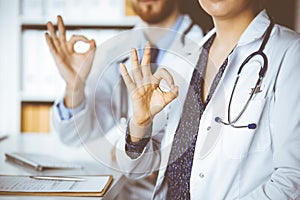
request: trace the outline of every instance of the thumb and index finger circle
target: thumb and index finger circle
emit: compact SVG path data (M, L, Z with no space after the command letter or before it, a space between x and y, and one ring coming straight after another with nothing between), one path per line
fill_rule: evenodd
M173 77L172 76L168 70L164 68L161 68L153 75L154 79L155 80L153 80L155 84L159 85L162 80L164 80L167 84L167 85L170 89L170 90L165 92L158 86L159 87L158 89L164 94L164 98L166 102L167 103L168 103L173 100L173 99L177 97L178 93L178 86L175 86Z
M95 40L91 39L93 40L90 40L86 37L82 35L74 35L76 34L72 35L69 41L69 46L68 44L69 50L70 48L73 52L74 50L74 45L78 42L80 41L85 43L89 43L90 45L90 47L88 51L86 52L93 51L96 47L96 45Z

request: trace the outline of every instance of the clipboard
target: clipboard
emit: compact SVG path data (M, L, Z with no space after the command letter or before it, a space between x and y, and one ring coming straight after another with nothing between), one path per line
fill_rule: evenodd
M93 175L67 176L70 180L59 180L55 178L58 176L43 176L48 178L43 179L35 178L35 176L4 175L0 175L0 195L8 195L37 196L62 196L85 197L101 197L105 194L109 187L113 179L112 175ZM73 177L76 177L77 181L72 180ZM38 177L43 177L42 175Z

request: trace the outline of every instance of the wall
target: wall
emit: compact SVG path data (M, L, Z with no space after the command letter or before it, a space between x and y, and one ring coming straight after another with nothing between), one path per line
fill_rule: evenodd
M300 33L300 0L294 0L296 1L295 12L296 10L295 15L295 30Z
M0 30L1 34L0 41L0 132L15 132L19 131L19 121L20 107L18 99L19 77L19 50L18 46L19 42L19 34L20 32L18 28L18 13L19 11L18 0L0 0Z

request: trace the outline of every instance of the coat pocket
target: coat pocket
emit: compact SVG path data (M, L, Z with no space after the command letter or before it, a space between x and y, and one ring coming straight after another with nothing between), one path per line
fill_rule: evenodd
M235 159L241 159L250 153L254 153L263 151L270 146L271 142L271 138L268 129L268 117L267 113L268 113L265 99L261 100L255 100L250 102L247 108L238 121L235 125L239 126L247 125L253 123L257 125L256 129L242 128L237 128L230 126L223 126L222 137L221 139L223 151L228 158ZM239 108L243 108L244 104L240 103L236 103L235 107Z

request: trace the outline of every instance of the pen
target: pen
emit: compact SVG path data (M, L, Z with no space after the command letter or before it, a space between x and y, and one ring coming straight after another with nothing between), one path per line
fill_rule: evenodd
M8 135L4 135L0 136L0 141L4 140L8 138Z
M53 180L68 181L86 181L84 180L86 179L77 177L61 176L28 176L33 179L44 180Z

